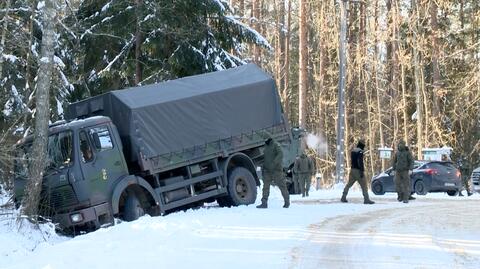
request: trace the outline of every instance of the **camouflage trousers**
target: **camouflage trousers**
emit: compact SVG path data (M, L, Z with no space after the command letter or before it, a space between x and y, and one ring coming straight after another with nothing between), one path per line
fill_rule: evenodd
M262 203L267 203L270 191L270 187L273 183L277 186L278 186L282 194L285 203L290 201L289 198L289 194L286 185L286 181L283 172L279 171L280 172L265 172L265 170L262 174L263 180L263 182Z
M462 181L464 189L466 190L468 194L473 193L471 192L472 188L471 190L470 177L468 176L462 176Z
M349 190L353 185L356 181L360 184L365 202L369 200L368 189L367 183L365 177L361 175L361 173L359 169L352 168L350 172L349 179L347 184L344 189L342 198L343 196L345 199L347 195Z
M311 183L311 177L309 173L299 173L297 176L298 178L300 189L301 194L304 195L308 195Z
M408 169L407 171L395 171L395 185L396 191L398 195L398 200L401 201L408 201L411 194L411 183Z

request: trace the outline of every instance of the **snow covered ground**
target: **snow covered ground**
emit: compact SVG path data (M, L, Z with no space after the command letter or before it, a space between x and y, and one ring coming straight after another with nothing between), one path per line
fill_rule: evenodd
M431 194L421 197L409 204L397 203L395 194L371 197L378 203L374 205L363 205L360 191L352 191L349 195L349 204L338 203L342 190L312 191L310 197L306 199L293 195L290 209L282 208L283 202L278 189L273 189L271 195L268 209L256 209L253 205L233 208L219 208L213 203L200 209L174 213L163 217L143 217L135 222L123 223L75 238L62 237L53 233L52 227L45 225L38 232L25 222L20 231L10 215L0 212L0 268L40 268L45 269L76 268L243 268L403 268L407 266L415 268L477 268L480 263L480 194L469 197L449 197L445 194Z

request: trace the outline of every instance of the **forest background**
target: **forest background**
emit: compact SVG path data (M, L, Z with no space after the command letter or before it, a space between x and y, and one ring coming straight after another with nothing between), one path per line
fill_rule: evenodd
M304 127L320 141L315 148L317 168L322 175L322 186L330 186L334 183L338 102L340 5L339 0L114 0L48 0L55 4L54 66L52 71L49 109L51 122L61 119L66 104L109 91L229 68L249 62L255 62L274 77L291 125ZM345 112L345 148L349 150L360 137L367 141L366 165L368 178L389 166L388 162L380 160L377 148L394 147L400 139L406 140L419 160L421 148L448 146L453 148L452 159L467 158L473 167L480 165L480 0L366 0L347 2L347 64ZM36 0L1 0L0 5L0 115L1 180L9 179L12 145L20 138L32 132L36 108L35 93L39 67L44 63L40 51L44 29L42 19L45 2Z

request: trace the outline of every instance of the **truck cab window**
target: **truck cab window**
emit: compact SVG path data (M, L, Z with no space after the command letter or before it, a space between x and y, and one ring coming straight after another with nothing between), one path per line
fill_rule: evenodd
M93 160L93 152L91 147L88 141L86 133L83 131L81 131L79 136L80 144L80 148L82 156L82 161L85 163L89 162Z
M71 164L73 160L73 136L71 131L61 132L56 134L50 135L48 139L48 167L60 168L60 169Z
M107 127L108 126L102 126L100 127L95 127L90 129L89 131L89 135L91 139L92 142L93 140L94 147L97 151L101 151L108 150L113 148L113 144L110 133Z

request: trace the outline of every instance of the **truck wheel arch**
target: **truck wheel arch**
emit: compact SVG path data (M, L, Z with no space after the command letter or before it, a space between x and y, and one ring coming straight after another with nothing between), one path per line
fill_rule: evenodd
M119 212L119 205L121 196L129 187L133 186L137 186L141 188L148 194L149 194L154 201L157 206L159 204L159 200L158 196L148 182L143 179L144 178L133 176L128 176L120 180L120 182L116 185L112 194L111 202L113 215L117 215Z
M254 163L249 156L243 153L235 153L227 158L227 159L221 162L220 166L224 173L224 177L223 178L225 182L224 181L225 185L228 178L228 175L231 170L236 167L243 167L250 171L254 177L256 182L257 187L258 186L260 185L260 181L257 174L256 168Z

